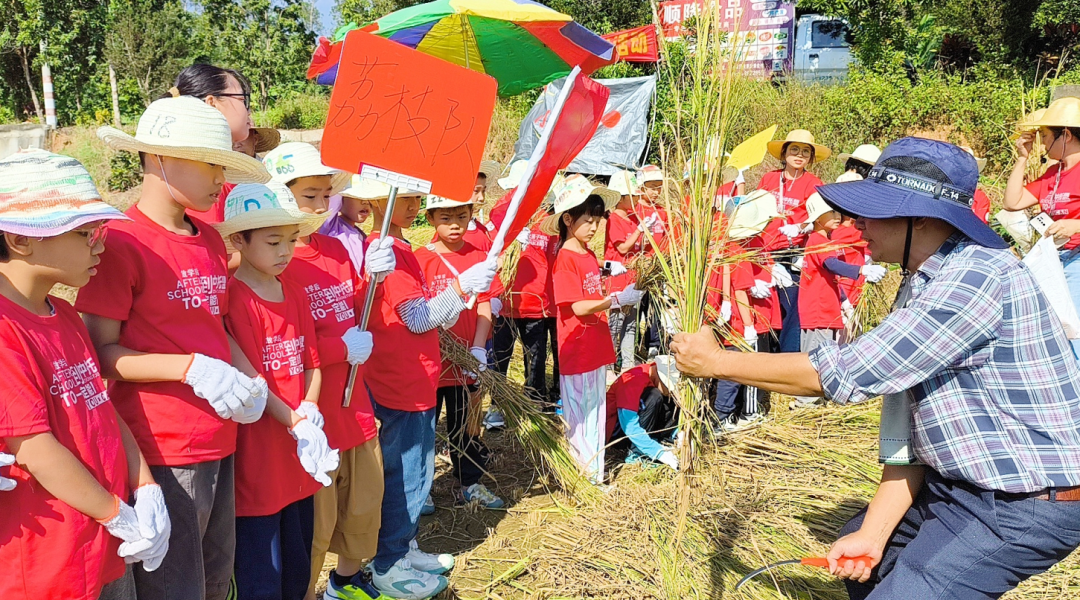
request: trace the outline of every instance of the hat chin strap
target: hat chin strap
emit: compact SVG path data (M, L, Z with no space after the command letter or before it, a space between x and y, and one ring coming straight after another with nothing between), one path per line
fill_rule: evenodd
M154 155L159 165L163 179L166 184L169 193L171 198L178 204L184 206L174 195L172 186L168 181L164 166L159 155Z
M908 264L910 257L910 252L913 234L913 218L908 216L907 221L906 237L903 258L901 264L903 277L911 276L908 268Z

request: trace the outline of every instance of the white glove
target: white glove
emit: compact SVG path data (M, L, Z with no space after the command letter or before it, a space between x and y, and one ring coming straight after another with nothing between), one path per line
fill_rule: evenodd
M323 431L308 419L303 419L288 431L297 441L297 454L302 466L306 472L325 487L330 485L332 481L328 474L339 467L339 455L338 450L329 448L327 439Z
M878 283L885 277L888 271L885 267L878 265L867 265L862 267L860 271L869 283Z
M636 289L635 284L631 284L626 288L619 292L614 293L609 296L612 302L611 308L618 309L624 306L634 306L640 303L643 296L643 292Z
M790 239L794 238L799 236L801 232L801 226L796 224L787 224L779 227L779 232L784 235Z
M146 552L135 553L132 557L142 561L144 569L149 572L158 569L168 551L171 531L171 522L161 487L157 484L149 484L138 488L135 492L135 499L134 510L137 515L139 528L142 536L153 544Z
M109 534L122 540L118 550L118 556L124 558L127 563L139 562L135 555L145 555L153 545L152 541L144 537L141 531L138 516L134 508L116 497L115 499L119 504L119 509L116 515L107 522L101 523L106 529Z
M777 263L772 265L772 285L785 288L793 286L794 282L790 273L780 264Z
M297 414L311 422L312 424L321 429L324 427L325 421L324 417L321 413L317 404L309 401L302 401L295 410Z
M347 361L351 365L356 365L365 363L370 357L373 347L373 341L371 333L366 331L361 331L356 325L346 330L341 339L347 345Z
M754 326L749 325L744 328L743 338L747 344L755 344L758 340L758 335Z
M16 486L17 482L13 479L4 477L0 477L0 491L12 491ZM0 467L7 467L13 465L15 461L15 457L13 455L5 453L0 453Z
M496 275L498 267L496 259L487 259L485 261L472 266L459 275L458 282L460 288L463 295L479 294L488 291Z
M638 230L643 233L647 231L651 231L652 227L656 224L659 219L658 213L654 213L646 218L638 225Z
M531 232L526 228L519 233L515 239L520 244L522 251L529 246Z
M365 252L364 261L364 268L367 275L374 281L380 281L388 274L394 271L396 267L396 257L393 250L394 240L393 236L386 236L378 239L371 243Z
M797 271L801 271L804 267L805 261L805 257L801 254L794 262L792 265L792 268Z
M720 309L720 316L724 322L730 322L732 315L732 306L730 302L726 300L722 302Z
M183 382L192 388L196 396L206 400L222 419L229 419L243 414L245 408L254 408L257 396L261 389L254 379L248 377L226 362L200 354L195 354L191 364L184 376Z
M469 351L472 356L479 362L478 371L482 372L487 370L488 357L486 349L478 346L472 346Z
M875 263L874 262L871 255L866 255L864 261L865 265L872 265Z
M607 264L610 265L610 276L616 276L626 274L628 271L625 266L621 262L615 261L607 261Z
M760 299L767 299L771 297L771 284L761 280L756 280L750 291L750 295L755 298Z
M255 396L255 401L253 406L249 408L245 408L241 413L233 415L232 420L240 424L250 424L259 420L263 414L265 409L268 397L268 387L266 381L262 376L257 376L254 380L259 389Z
M734 183L736 186L741 185L745 183L744 173L746 169L740 169L738 173L735 179L734 178Z
M850 327L854 319L855 314L855 310L850 301L845 299L842 303L841 310L843 324L844 322L845 327Z
M491 308L492 318L497 318L501 315L501 311L503 307L503 302L498 297L493 297L490 301Z
M664 450L657 458L658 461L668 466L678 473L679 468L679 464L677 456L671 450Z

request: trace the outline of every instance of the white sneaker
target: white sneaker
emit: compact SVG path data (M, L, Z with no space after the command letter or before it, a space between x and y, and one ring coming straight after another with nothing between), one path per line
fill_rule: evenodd
M375 587L380 592L386 597L404 600L423 600L433 597L447 588L448 580L444 577L419 570L413 567L408 557L401 559L390 568L386 573L381 575L375 572L371 565L367 567Z
M440 575L452 569L455 563L454 557L449 554L430 554L420 550L415 539L410 542L410 549L405 558L410 562L414 569L434 575Z
M484 418L483 423L484 427L489 430L502 429L506 427L506 421L504 415L497 408L489 408Z

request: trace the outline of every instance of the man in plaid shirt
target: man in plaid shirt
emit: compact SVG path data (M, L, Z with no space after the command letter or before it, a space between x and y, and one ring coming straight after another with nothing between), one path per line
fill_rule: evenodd
M833 573L846 579L851 599L997 598L1030 576L1045 571L1080 545L1080 369L1059 321L1029 273L1000 238L969 209L979 176L975 161L960 148L941 142L907 137L889 146L865 181L820 186L819 194L841 211L855 216L874 260L900 263L906 274L895 310L877 328L847 345L826 344L808 355L765 355L722 351L710 331L677 335L670 349L686 375L727 379L791 395L822 395L841 404L861 402L883 394L906 394L911 404L911 444L917 464L884 466L881 484L872 502L843 528L828 556Z

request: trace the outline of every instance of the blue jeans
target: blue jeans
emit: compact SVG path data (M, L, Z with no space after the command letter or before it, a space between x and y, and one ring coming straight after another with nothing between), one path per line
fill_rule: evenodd
M371 563L377 573L384 574L409 551L409 543L417 536L421 509L431 489L434 475L434 458L436 415L435 409L421 412L413 412L390 409L379 404L373 395L375 415L381 423L379 437L384 463L384 493L382 505L382 523L379 531L377 551Z
M314 504L312 496L290 504L277 513L266 516L236 518L235 582L238 600L303 600L306 594L310 577L311 548L314 528Z
M1080 312L1080 249L1060 251L1059 255L1063 266L1070 294L1076 307ZM1074 354L1080 360L1080 340L1070 340Z
M917 498L887 544L882 561L866 584L845 581L850 600L977 600L997 598L1031 576L1045 571L1068 555L1080 545L1080 502L1056 502L994 492L961 482L945 479L928 468L924 484ZM842 528L840 536L856 531L862 525L865 508Z

